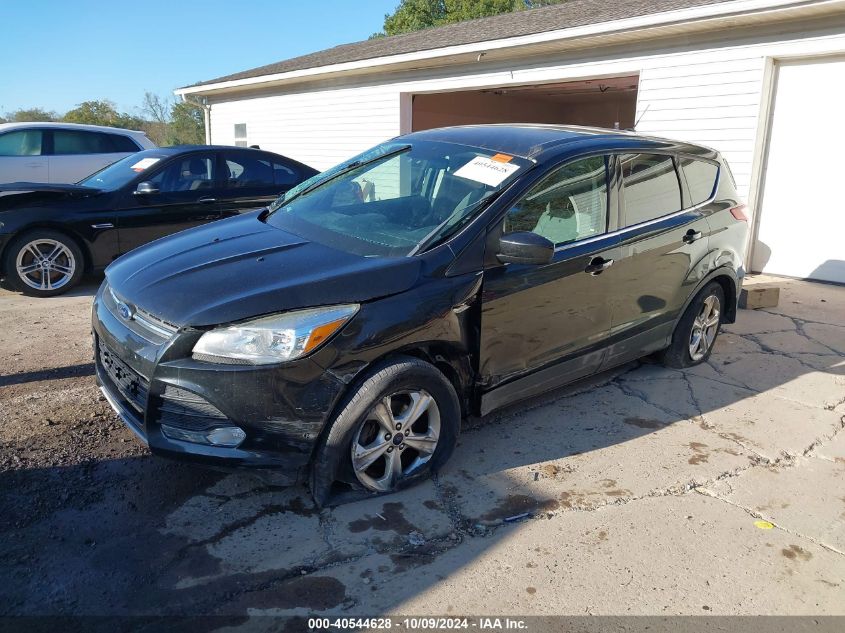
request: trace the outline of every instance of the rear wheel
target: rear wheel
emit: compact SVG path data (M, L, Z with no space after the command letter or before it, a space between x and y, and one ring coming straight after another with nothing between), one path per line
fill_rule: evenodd
M54 296L65 292L77 285L83 275L84 263L82 252L74 240L59 232L50 230L40 230L22 235L11 242L7 249L4 264L6 278L13 288L31 296L43 297Z
M725 302L724 292L720 283L712 282L699 292L686 309L674 332L671 344L662 354L662 362L669 367L678 368L690 367L706 361L711 354L722 322Z
M430 364L415 358L403 357L386 363L374 369L349 398L332 422L329 431L317 452L312 468L311 485L315 500L321 506L332 502L334 493L345 490L368 494L383 494L405 488L426 478L446 462L454 450L460 427L460 406L454 388L442 373Z

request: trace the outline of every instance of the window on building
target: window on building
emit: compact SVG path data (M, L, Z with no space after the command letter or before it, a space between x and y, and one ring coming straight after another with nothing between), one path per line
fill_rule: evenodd
M239 123L234 125L234 132L235 146L242 147L247 147L247 127L246 123Z

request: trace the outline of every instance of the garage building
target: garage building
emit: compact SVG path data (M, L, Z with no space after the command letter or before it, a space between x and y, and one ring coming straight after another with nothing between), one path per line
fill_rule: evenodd
M747 199L754 229L747 268L759 272L845 283L845 204L836 184L840 175L839 148L845 146L845 130L841 116L845 99L845 0L574 0L556 5L341 46L182 88L176 94L205 103L208 141L216 144L259 145L323 169L395 135L445 125L499 122L559 123L621 128L708 145L721 151L729 162L740 192Z

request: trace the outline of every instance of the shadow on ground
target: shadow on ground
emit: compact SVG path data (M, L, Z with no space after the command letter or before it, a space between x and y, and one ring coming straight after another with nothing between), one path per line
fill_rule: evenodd
M688 371L672 371L650 363L637 363L467 425L451 463L432 481L399 494L317 511L303 487L279 488L246 474L220 474L143 455L61 467L0 472L0 525L3 584L0 595L3 614L217 614L278 613L367 614L393 612L476 565L484 565L523 530L550 531L597 510L708 490L758 468L778 472L832 439L842 427L845 399L845 326L836 312L812 313L789 305L782 311L742 312L738 323L725 329L711 362ZM570 534L586 548L620 536L604 529ZM554 557L555 537L551 536L536 549ZM787 564L794 566L807 551L797 546ZM436 601L431 612L447 613L451 605ZM498 604L478 604L477 612L497 611ZM488 574L476 582L496 584ZM465 587L470 594L484 587Z

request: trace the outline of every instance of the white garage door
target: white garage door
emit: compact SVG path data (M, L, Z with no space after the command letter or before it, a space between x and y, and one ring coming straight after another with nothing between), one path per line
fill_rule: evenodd
M823 60L781 63L777 70L771 127L757 242L754 247L752 269L767 273L845 283L845 197L841 194L845 183L845 159L842 148L845 144L845 58Z

